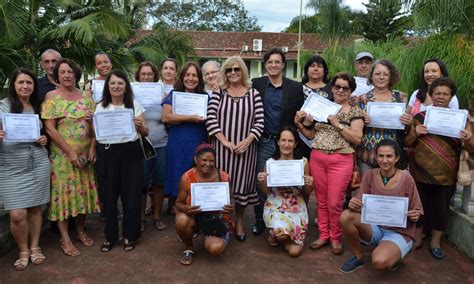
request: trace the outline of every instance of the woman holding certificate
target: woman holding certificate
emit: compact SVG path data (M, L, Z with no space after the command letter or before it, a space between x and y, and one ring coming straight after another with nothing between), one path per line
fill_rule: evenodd
M193 96L197 96L208 95L204 90L204 82L200 66L193 62L187 62L181 71L177 82L176 82L174 90L170 92L163 102L162 119L163 123L168 124L168 141L166 149L166 165L164 185L165 195L169 196L169 200L168 205L172 212L175 212L174 205L178 192L178 187L179 181L183 173L190 169L193 165L193 157L194 149L201 143L207 140L207 133L204 122L204 115L189 115L173 113L173 97L175 92L185 93L189 102L183 101L183 105L192 109L196 105L190 102ZM202 112L207 111L207 105L194 110ZM175 106L175 111L179 106Z
M420 112L426 110L427 106L433 105L432 104L431 98L428 94L428 89L432 82L438 78L443 77L449 77L448 71L446 66L442 60L438 59L430 59L424 62L421 72L419 89L413 92L408 103L407 112L414 116ZM454 109L459 109L459 103L457 97L453 95L453 97L449 104L449 108Z
M288 126L281 129L277 135L276 140L277 147L273 157L268 161L286 161L303 160L304 174L304 186L288 186L270 187L267 183L267 178L270 173L268 166L265 171L258 174L258 181L263 191L267 197L265 204L263 217L267 228L270 228L268 242L270 246L275 247L282 243L288 254L293 257L297 257L302 254L308 223L308 215L306 203L303 196L308 194L312 191L313 179L310 175L308 161L298 153L297 147L298 135L295 128Z
M361 240L365 243L376 247L373 251L371 257L373 267L378 270L396 270L404 256L412 249L415 232L415 224L423 214L423 208L413 179L407 171L397 169L395 165L400 157L400 148L397 142L390 140L382 140L376 147L376 158L380 168L369 170L363 177L360 188L355 197L351 199L347 210L342 213L340 220L344 234L348 241L354 256L347 260L339 270L344 273L349 273L364 266Z
M354 163L354 146L361 143L364 112L357 106L350 106L349 101L351 94L356 89L356 83L354 77L348 73L338 73L332 80L332 91L334 95L334 102L342 106L337 115L328 115L327 122L314 122L313 118L303 111L298 111L294 119L296 127L309 139L313 139L310 163L311 174L315 182L319 236L310 246L314 250L320 249L331 241L333 254L343 254L341 238L342 234L339 219L342 209L346 189L350 182Z
M131 86L126 74L119 70L112 70L105 81L104 95L102 101L97 105L94 116L95 129L98 145L103 153L103 161L105 172L105 191L104 195L105 227L105 241L101 248L101 252L109 252L120 237L117 216L117 201L120 196L123 209L122 232L124 240L123 249L128 252L135 248L135 241L140 237L140 216L141 194L143 187L144 174L143 155L139 141L139 135L147 136L149 131L144 116L144 109L138 102L134 100ZM125 119L118 120L119 114L125 114ZM107 122L107 117L113 117L115 112L116 118ZM108 129L100 129L103 121ZM119 129L112 133L111 129ZM116 120L116 124L111 123Z
M41 205L48 203L50 199L50 172L51 168L46 149L47 138L43 135L38 136L40 125L39 119L40 107L37 78L28 68L17 68L10 77L7 98L0 100L0 114L25 114L32 115L37 114L33 118L37 126L34 140L28 139L28 143L24 139L8 142L9 126L3 124L0 130L0 197L4 203L4 209L10 212L10 229L19 249L19 258L14 264L14 270L26 270L30 260L35 266L44 263L45 258L39 246L39 241L42 223ZM12 126L11 131L17 131Z
M404 130L375 127L371 127L371 118L368 114L368 103L405 103L404 97L397 91L392 91L393 86L399 82L400 78L399 72L390 60L383 59L375 62L372 67L368 80L369 84L372 84L374 88L370 92L359 97L359 106L366 111L364 122L365 122L364 133L361 143L357 150L357 159L359 163L360 170L362 175L369 169L377 167L375 148L378 143L383 139L387 139L399 142L403 144ZM405 128L410 126L413 117L407 113L400 114L399 120ZM407 163L405 154L400 161L405 168Z
M166 147L168 136L165 126L162 122L162 104L149 106L144 114L145 119L149 129L149 133L148 137L153 145L157 154L158 155L150 160L144 161L145 179L144 194L142 195L141 218L141 232L144 232L146 227L145 211L147 194L148 187L151 185L153 193L153 224L157 230L161 230L165 229L165 225L161 220L161 214L164 195L163 184L165 168L165 163ZM137 69L135 76L136 81L141 82L158 82L159 78L159 72L157 67L150 61L146 61L141 63ZM155 94L161 98L162 94Z
M236 55L227 59L222 66L223 73L222 80L222 91L218 93L214 92L209 103L207 126L209 133L212 137L212 141L216 148L217 156L217 166L230 174L231 180L231 188L233 188L236 205L236 239L242 242L246 240L243 222L245 206L257 204L258 200L256 189L256 180L257 142L263 131L264 110L261 98L257 91L251 87L248 74L248 70L243 60Z
M227 246L229 241L229 235L233 228L232 216L231 215L234 209L232 191L229 187L229 175L224 171L215 167L216 153L211 144L204 143L195 148L194 160L195 166L183 174L179 183L179 191L176 206L179 212L176 215L176 230L179 236L186 248L180 260L181 264L186 265L192 264L194 255L193 242L193 233L202 233L205 237L205 249L209 254L217 256L222 254ZM202 194L210 191L213 190L212 194L205 196L198 196L198 191ZM206 183L203 186L198 189L200 183ZM206 200L208 204L202 203Z
M430 244L430 252L435 259L444 259L444 253L440 245L442 235L447 226L448 220L449 202L456 189L456 180L462 143L463 141L467 147L472 136L470 121L466 113L462 122L466 122L465 128L459 132L458 138L451 137L430 133L424 123L428 121L427 111L423 111L415 115L413 125L405 139L406 145L414 148L414 158L410 168L410 172L415 180L423 205L425 216L417 224L416 245L419 249L422 245L422 230L425 225L429 225L432 229L432 236ZM455 83L450 78L442 77L433 81L429 87L428 92L434 107L443 108L449 108L449 104L456 91ZM457 127L453 124L457 120L452 117L449 121L450 126ZM457 125L460 130L463 126Z
M76 83L81 77L81 71L74 61L67 59L60 59L55 67L54 76L61 87L48 93L42 107L42 117L45 123L46 130L52 141L50 148L50 158L52 167L51 186L51 201L49 211L49 220L58 222L58 227L61 235L60 246L64 253L69 256L78 256L80 252L71 241L68 231L68 221L70 217L76 217L77 231L76 239L80 241L84 246L92 246L94 242L85 231L85 222L86 214L99 211L99 203L93 164L96 159L95 139L93 137L91 116L94 110L95 105L90 96L76 88Z

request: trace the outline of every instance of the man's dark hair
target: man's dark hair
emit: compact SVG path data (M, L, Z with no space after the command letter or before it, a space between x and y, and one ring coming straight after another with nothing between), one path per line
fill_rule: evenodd
M280 48L275 47L270 49L264 54L263 59L264 64L269 60L270 56L274 54L278 54L280 55L282 59L282 63L285 64L286 62L286 58L284 53L281 48Z

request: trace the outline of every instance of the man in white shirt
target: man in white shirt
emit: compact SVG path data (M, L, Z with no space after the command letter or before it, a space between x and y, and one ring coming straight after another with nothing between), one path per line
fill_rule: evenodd
M371 67L374 61L373 55L369 52L361 52L356 55L354 64L356 71L357 75L355 77L356 82L357 86L355 91L352 94L352 96L359 96L368 92L373 89L373 85L368 85L367 80L370 73Z

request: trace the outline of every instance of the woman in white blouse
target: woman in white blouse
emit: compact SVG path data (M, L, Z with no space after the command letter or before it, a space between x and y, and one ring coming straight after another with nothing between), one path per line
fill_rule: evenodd
M143 155L139 143L139 134L147 136L149 131L144 116L145 109L134 99L130 83L125 73L119 70L114 70L106 77L102 101L97 105L95 113L110 112L132 108L134 115L133 121L137 132L133 137L98 139L97 147L101 147L104 153L102 157L105 168L105 191L104 195L105 235L106 239L101 248L102 253L110 251L119 237L117 214L117 202L120 195L123 208L122 228L124 243L124 251L130 251L134 249L136 241L140 235L140 209L144 170L143 165Z

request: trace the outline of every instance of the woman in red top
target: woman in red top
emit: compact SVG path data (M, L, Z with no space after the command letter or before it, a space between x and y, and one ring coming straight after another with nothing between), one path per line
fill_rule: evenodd
M183 265L192 265L194 252L192 242L194 233L203 233L205 236L205 248L208 253L212 255L220 255L224 252L229 240L229 233L233 228L231 214L234 210L232 191L229 187L229 192L230 200L229 204L223 206L221 211L202 212L200 206L195 205L191 205L191 184L203 182L207 183L212 182L229 182L229 177L227 173L216 168L215 164L216 154L215 150L211 144L201 144L196 149L194 157L195 166L183 174L180 180L178 188L178 194L176 202L176 206L179 212L176 215L176 227L177 233L186 247L180 260Z

